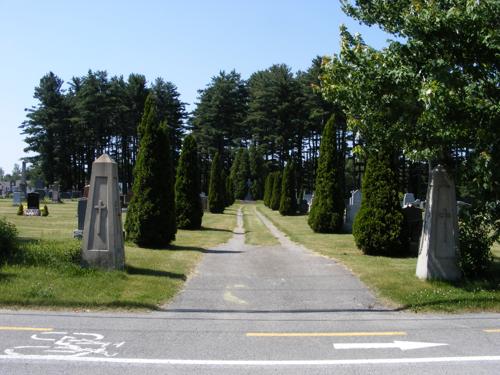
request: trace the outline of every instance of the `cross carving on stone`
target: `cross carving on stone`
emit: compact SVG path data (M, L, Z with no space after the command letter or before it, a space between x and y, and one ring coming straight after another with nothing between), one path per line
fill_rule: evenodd
M97 210L97 228L98 226L97 234L100 235L101 233L101 214L102 210L106 208L106 205L101 201L103 200L99 200L98 203L99 204L93 207Z
M444 218L445 220L443 220L443 226L444 242L447 243L447 237L446 226L446 218L451 218L451 214L448 212L447 208L445 208L439 213L439 217L442 218Z

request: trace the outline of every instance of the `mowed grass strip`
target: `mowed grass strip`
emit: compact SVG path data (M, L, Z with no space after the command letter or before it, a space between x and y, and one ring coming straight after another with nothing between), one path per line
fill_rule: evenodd
M244 204L242 210L244 215L245 241L246 244L261 246L274 246L279 245L279 241L274 237L263 223L259 219L255 213L255 205L251 204Z
M16 225L21 239L20 250L12 263L0 268L0 305L14 307L47 308L64 308L98 310L109 309L141 310L146 309L153 310L158 309L172 298L180 289L206 250L230 239L236 220L236 211L233 207L218 215L205 213L203 219L203 229L198 231L178 230L175 243L168 249L157 250L140 248L131 243L126 243L126 270L109 272L79 268L79 259L81 242L72 238L72 233L76 226L76 202L67 201L63 204L54 204L49 206L49 216L44 218L15 216L16 208L11 205L11 201L0 200L0 216L4 216Z
M416 311L467 312L487 311L500 312L500 247L496 243L493 250L495 258L493 268L489 277L485 280L473 281L463 281L455 283L439 281L422 281L415 276L416 264L416 257L402 258L394 258L364 255L356 246L352 234L324 234L314 233L307 224L307 216L282 216L277 212L265 207L262 203L258 203L257 207L259 211L268 217L276 226L293 240L322 255L338 260L359 277L362 281L376 292L378 296L388 304L400 309Z

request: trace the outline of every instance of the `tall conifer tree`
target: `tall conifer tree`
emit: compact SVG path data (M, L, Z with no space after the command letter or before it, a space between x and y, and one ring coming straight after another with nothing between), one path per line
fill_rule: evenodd
M177 169L176 183L175 188L177 224L179 228L188 229L199 229L201 226L203 211L200 197L201 189L200 175L197 146L194 136L191 134L185 138Z
M337 233L342 230L344 207L344 202L339 166L338 154L336 142L337 135L336 134L335 119L333 114L327 123L323 132L320 148L320 152L316 178L315 193L308 219L309 226L316 232L327 233Z
M282 178L282 173L278 170L275 174L273 181L273 185L270 204L270 208L273 210L279 210L281 196Z
M225 206L225 189L223 177L223 168L221 158L219 153L217 152L212 160L210 178L209 186L208 203L209 211L213 213L223 213Z
M143 118L138 129L140 140L138 155L134 171L133 196L128 209L125 225L128 239L143 247L165 248L175 237L176 230L175 215L174 184L172 173L172 156L170 146L168 130L165 122L160 123L157 116L156 107L156 101L154 95L150 94L146 100Z
M288 216L297 214L297 190L296 186L295 163L293 162L288 162L283 173L281 193L279 209L280 214Z

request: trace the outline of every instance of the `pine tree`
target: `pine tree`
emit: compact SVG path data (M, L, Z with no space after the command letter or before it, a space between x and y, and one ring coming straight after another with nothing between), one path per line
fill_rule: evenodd
M197 149L197 145L194 136L191 134L185 138L177 169L175 189L177 227L184 229L199 229L201 226L203 211L200 197L201 187L199 165Z
M264 205L268 207L270 206L270 202L272 193L273 181L274 177L274 173L269 173L266 177L265 181L264 196Z
M225 206L225 188L222 174L223 170L221 158L217 151L212 161L209 186L208 203L209 211L213 213L223 213Z
M234 195L235 199L243 199L246 197L248 190L247 182L250 176L249 167L249 157L248 152L246 148L240 148L237 153L231 168L231 172L230 176L233 183Z
M273 186L271 195L270 208L275 211L279 209L281 196L282 177L282 173L278 170L275 174L273 181Z
M343 192L339 170L339 164L336 140L335 118L332 116L327 123L323 132L320 148L320 152L316 177L315 193L308 219L308 223L315 232L326 233L339 233L342 229L344 208Z
M280 202L279 209L280 214L285 216L296 215L298 207L296 195L297 195L296 187L296 183L295 166L294 162L289 162L286 166L283 174L281 192Z
M174 185L172 172L172 160L168 130L165 122L159 123L156 113L156 99L151 93L146 100L143 118L138 129L140 136L140 144L134 171L133 196L128 209L125 226L128 239L143 247L165 248L176 236Z
M370 155L362 182L362 200L361 207L353 222L353 233L356 244L365 254L397 256L407 253L408 245L404 231L404 219L398 195L398 188L396 175L391 166L389 158L381 152L377 155Z
M249 168L251 184L250 189L251 195L254 200L258 200L263 199L264 189L264 182L265 170L264 161L262 156L259 150L253 145L249 148Z

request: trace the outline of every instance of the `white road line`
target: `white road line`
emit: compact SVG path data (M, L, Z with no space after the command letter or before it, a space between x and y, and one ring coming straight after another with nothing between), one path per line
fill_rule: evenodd
M473 362L500 361L500 356L476 356L454 357L401 358L369 359L322 360L199 360L165 359L128 358L86 357L75 357L56 355L0 355L0 361L24 362L33 361L50 361L104 363L127 364L160 365L203 366L311 366L359 365L370 364L402 364L425 363L452 362Z

